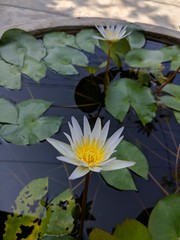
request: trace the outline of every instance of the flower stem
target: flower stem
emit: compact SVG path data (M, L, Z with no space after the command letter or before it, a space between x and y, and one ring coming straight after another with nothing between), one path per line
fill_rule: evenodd
M87 196L88 190L89 180L90 172L85 176L84 187L83 196L82 200L82 204L81 217L79 229L79 239L82 240L83 240L83 232L84 226L85 214L86 208Z
M108 55L107 59L107 63L105 72L104 85L104 91L106 97L106 95L107 90L109 83L109 76L108 71L109 73L110 58L112 43L113 42L108 41L108 52L107 57Z

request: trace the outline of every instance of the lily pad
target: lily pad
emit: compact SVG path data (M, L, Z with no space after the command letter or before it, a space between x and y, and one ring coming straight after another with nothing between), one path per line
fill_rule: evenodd
M144 178L145 179L147 179L149 167L148 169L148 163L146 158L142 152L134 145L124 140L118 145L119 146L115 149L117 150L114 154L115 157L120 160L134 161L136 164L133 166L129 168L138 175ZM106 182L110 185L120 190L135 190L136 188L132 177L128 169L124 168L119 170L103 172L101 174Z
M127 53L125 57L125 61L130 67L139 68L149 67L160 63L163 62L163 54L161 51L157 50L139 49L133 49Z
M48 67L49 67L59 73L64 75L68 75L79 74L73 65L82 66L87 66L88 62L88 60L86 56L81 52L79 50L68 47L57 47L48 50L48 54L45 58L44 60Z
M117 240L119 239L115 236L112 236L112 235L100 229L96 228L90 233L89 238L89 240Z
M62 118L58 117L40 117L49 107L52 103L42 100L38 100L30 99L32 100L27 100L18 104L17 105L18 117L17 124L3 124L0 129L0 136L6 140L7 141L16 144L24 145L37 143L51 136L57 132L58 131L62 121Z
M5 61L1 60L0 61L0 86L11 89L20 89L21 87L21 74L17 67L7 63Z
M17 122L18 117L18 113L16 107L8 101L3 98L0 98L0 122L3 123L7 123L16 124Z
M134 30L127 36L131 49L142 48L144 45L146 41L145 36L144 38L144 33L141 31Z
M135 80L132 80L127 78L123 78L116 81L111 85L108 87L107 94L105 99L105 103L108 111L116 118L122 121L126 115L130 107L134 109L142 123L144 125L152 121L156 114L156 109L155 100L149 88L142 85Z
M180 195L178 194L174 194L165 197L160 200L155 207L151 213L148 225L149 230L152 236L153 240L171 240L169 239L175 240L180 238L180 225L179 227L180 219Z

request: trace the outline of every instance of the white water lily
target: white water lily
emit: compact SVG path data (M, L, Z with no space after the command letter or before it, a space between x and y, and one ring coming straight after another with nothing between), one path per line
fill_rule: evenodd
M96 26L97 30L101 33L102 37L98 36L92 36L96 39L112 42L116 42L123 38L124 38L130 34L131 32L126 33L127 26L124 26L120 24L116 25L117 26L113 25L108 26L110 25L108 25L105 27L101 25L100 26Z
M65 143L51 138L47 138L47 141L63 155L57 157L58 160L78 166L68 178L72 180L83 176L92 171L96 172L114 170L129 167L135 164L134 162L119 160L115 157L111 157L114 152L116 147L121 141L123 137L121 134L123 130L123 126L119 129L108 139L107 138L110 122L109 120L102 129L100 118L97 118L94 128L91 131L90 124L85 116L84 119L83 132L81 129L76 119L72 116L72 125L69 121L69 125L71 136L66 133L64 133L68 140L70 144Z

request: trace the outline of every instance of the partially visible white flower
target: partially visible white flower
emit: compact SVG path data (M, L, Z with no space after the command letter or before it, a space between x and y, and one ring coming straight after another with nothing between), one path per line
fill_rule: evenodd
M96 39L107 41L114 42L116 42L123 38L124 38L130 34L132 32L128 32L127 34L126 30L127 26L124 26L120 24L116 25L117 26L113 25L108 25L105 27L101 25L100 26L96 26L97 30L101 33L102 37L98 36L92 36Z
M70 176L69 179L75 179L81 177L85 175L90 171L96 172L114 170L129 167L135 164L135 162L125 161L116 159L116 157L111 157L114 152L116 147L122 140L123 136L120 137L124 127L118 129L108 140L107 137L109 129L110 122L109 120L102 129L100 117L97 119L94 127L91 131L90 124L85 116L84 119L83 132L81 129L76 119L72 116L72 125L69 121L69 125L71 136L66 133L64 133L68 140L70 144L65 143L51 138L47 138L47 141L59 151L63 155L57 157L57 159L77 166L77 167Z

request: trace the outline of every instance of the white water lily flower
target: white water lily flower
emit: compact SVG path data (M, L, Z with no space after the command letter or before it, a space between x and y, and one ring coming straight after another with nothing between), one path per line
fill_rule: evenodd
M117 26L113 25L108 26L110 25L108 25L105 27L101 25L102 26L96 26L97 30L101 33L102 37L96 36L92 36L96 39L112 42L116 42L123 38L124 38L130 34L132 32L128 32L127 34L126 30L127 26L124 26L120 24L116 25Z
M96 172L114 170L129 167L135 164L135 162L125 161L116 159L116 157L110 157L115 151L115 149L120 142L124 136L120 136L123 130L123 126L118 130L108 139L107 138L108 133L109 129L110 122L109 120L102 129L100 118L97 118L94 128L91 130L90 125L86 117L84 117L84 121L83 132L81 129L76 119L72 116L72 125L69 121L69 125L71 136L66 133L64 133L68 140L70 144L65 143L51 138L47 138L47 141L59 151L63 155L57 157L58 160L78 166L68 178L72 180L81 177L85 175L90 171Z

